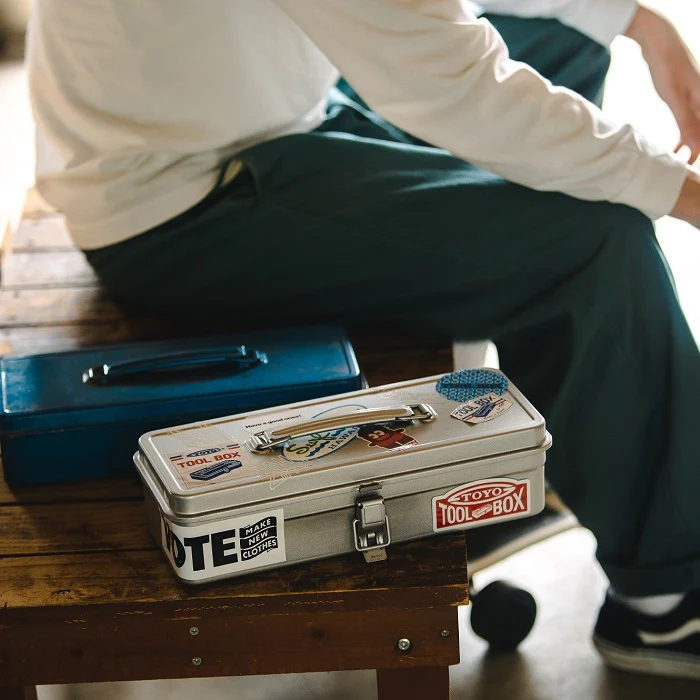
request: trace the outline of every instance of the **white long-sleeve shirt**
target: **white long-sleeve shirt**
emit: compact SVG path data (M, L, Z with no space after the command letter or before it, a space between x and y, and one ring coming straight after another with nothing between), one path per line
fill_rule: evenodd
M458 0L198 0L35 0L28 47L31 92L38 129L37 185L44 198L65 213L72 236L83 249L97 248L127 239L187 210L212 190L220 165L248 146L285 134L310 131L323 121L326 95L341 71L374 110L404 130L513 181L542 190L558 190L582 199L621 201L656 218L672 210L687 172L684 164L628 126L615 123L573 92L553 87L529 67L510 60L498 32ZM625 28L635 9L629 0L481 0L488 9L559 17L603 41Z

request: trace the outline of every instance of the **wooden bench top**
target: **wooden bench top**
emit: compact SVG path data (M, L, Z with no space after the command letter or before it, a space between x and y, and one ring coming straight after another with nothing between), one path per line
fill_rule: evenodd
M46 683L364 668L442 666L459 661L455 606L466 603L468 591L464 537L461 533L391 547L388 561L368 565L356 554L193 588L179 585L163 555L147 535L140 482L136 477L11 490L0 477L0 686L24 686ZM4 245L0 291L0 354L32 353L131 340L175 337L175 327L126 312L106 297L80 251L72 245L61 218L30 194L22 224ZM402 340L353 337L361 366L373 386L451 370L452 357L449 343L404 344ZM414 651L401 657L395 650L396 634L411 635Z

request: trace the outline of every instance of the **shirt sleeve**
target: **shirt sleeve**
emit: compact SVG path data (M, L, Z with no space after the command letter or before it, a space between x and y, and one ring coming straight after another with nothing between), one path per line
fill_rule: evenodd
M563 23L575 28L604 45L609 45L616 36L624 33L629 26L639 6L638 0L476 0L475 4L489 12L524 17L537 17L558 19Z
M499 33L486 21L477 19L461 0L275 0L332 61L374 111L403 130L509 180L539 190L564 192L580 199L613 201L635 207L654 219L668 213L675 205L686 175L686 165L666 150L655 145L628 125L616 123L571 90L556 88L527 65L511 60Z

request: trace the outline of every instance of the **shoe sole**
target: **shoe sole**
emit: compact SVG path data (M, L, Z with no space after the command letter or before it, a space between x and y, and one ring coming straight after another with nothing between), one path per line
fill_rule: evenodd
M631 649L614 644L597 636L593 636L593 643L604 661L610 666L623 671L694 680L700 680L700 659L693 655L684 655L674 652L666 652L656 649L643 650Z

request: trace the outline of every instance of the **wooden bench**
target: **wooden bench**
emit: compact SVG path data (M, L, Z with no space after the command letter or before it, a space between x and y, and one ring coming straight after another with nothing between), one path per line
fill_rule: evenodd
M36 698L35 685L43 684L364 669L377 669L379 700L446 700L449 696L448 666L459 661L457 606L467 602L468 584L464 535L454 534L391 547L388 561L368 565L356 554L193 589L177 584L163 556L147 535L139 483L135 477L11 491L0 478L0 699ZM123 311L104 294L80 252L72 246L60 216L47 209L33 193L29 195L22 224L4 245L0 294L0 354L38 352L123 341L177 336L177 328ZM452 357L450 344L404 344L397 340L354 337L360 363L372 385L451 370Z

